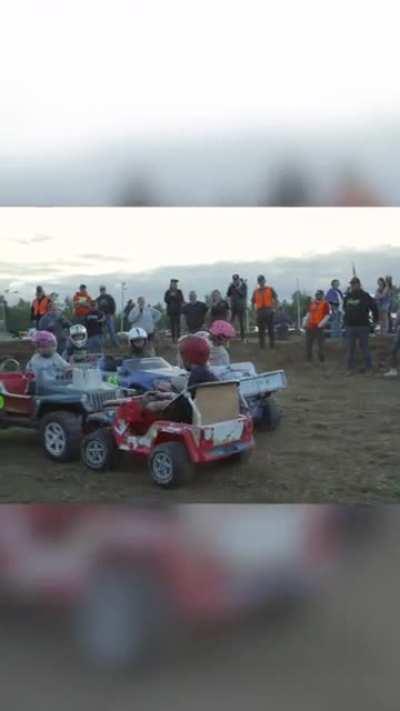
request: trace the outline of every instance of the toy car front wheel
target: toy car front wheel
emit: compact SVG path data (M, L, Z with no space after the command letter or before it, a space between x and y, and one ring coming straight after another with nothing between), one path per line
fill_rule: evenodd
M194 474L194 466L190 460L185 446L177 441L158 445L154 449L149 460L149 468L151 477L154 483L163 488L173 488L192 481Z
M280 408L278 404L274 398L270 395L263 403L263 414L261 420L257 422L258 429L264 429L268 431L272 431L276 430L279 426L282 418L282 413Z
M80 416L71 412L65 412L59 411L50 413L44 416L40 423L40 436L43 447L46 453L51 459L62 462L67 462L78 458L81 435L81 420Z
M81 455L83 463L90 469L97 471L104 471L112 468L116 451L116 447L112 433L109 429L99 429L84 438L81 445Z

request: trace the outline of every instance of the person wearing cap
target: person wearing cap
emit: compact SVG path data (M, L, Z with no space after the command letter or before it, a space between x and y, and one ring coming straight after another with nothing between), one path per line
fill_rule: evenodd
M46 315L49 311L51 302L50 298L45 294L44 290L41 286L37 286L36 290L36 294L34 299L31 305L31 321L33 326L38 329L41 318Z
M305 320L306 338L306 356L308 362L312 362L313 356L313 351L314 343L317 342L319 360L322 364L325 360L324 345L324 330L330 317L330 308L328 303L324 297L324 293L321 289L316 291L315 298L311 303Z
M108 332L111 341L114 346L119 346L118 341L116 336L115 323L116 304L114 298L109 294L108 294L105 286L100 286L100 293L96 300L97 308L104 316L104 325Z
M274 334L274 312L278 305L278 298L274 289L266 284L266 280L264 275L259 275L257 279L258 287L253 291L252 304L255 310L256 316L256 320L258 329L259 343L261 349L265 349L265 339L266 331L268 331L270 347L274 348L275 339Z
M184 303L184 297L182 292L178 287L179 279L171 279L169 289L165 292L164 301L166 304L168 317L169 317L172 339L175 344L180 337L181 331L181 320L182 310Z
M371 313L375 325L379 319L378 309L375 301L367 292L362 289L360 279L354 275L350 282L350 287L344 298L344 323L346 330L348 351L347 364L347 375L352 375L355 370L355 353L358 342L363 355L365 366L362 372L372 374L372 357L369 348L370 320Z
M227 292L227 297L230 301L231 319L232 326L233 324L234 326L236 318L239 322L240 334L241 340L245 340L245 320L247 305L247 283L241 278L239 274L234 274L232 277L232 281L229 286Z
M89 294L87 288L85 284L81 284L78 291L74 294L73 299L73 310L75 321L78 323L83 323L85 319L91 310L93 300Z

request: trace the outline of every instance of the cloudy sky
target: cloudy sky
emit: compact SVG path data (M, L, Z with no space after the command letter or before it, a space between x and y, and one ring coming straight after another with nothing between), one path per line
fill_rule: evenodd
M358 123L361 118L392 115L400 109L398 85L398 27L395 1L341 0L328 4L315 0L268 2L264 0L204 0L200 3L186 0L95 0L55 2L51 0L15 0L2 10L1 66L8 67L0 79L2 103L0 144L4 156L24 152L33 154L84 149L97 140L122 135L201 135L211 129L224 132L242 127L307 125L318 129L323 124Z
M157 209L90 208L6 208L0 210L0 284L29 294L34 283L57 283L68 278L72 284L75 275L91 277L117 274L132 280L134 275L165 267L176 267L190 279L190 265L204 265L222 262L262 262L267 265L277 259L307 259L344 249L370 250L378 247L388 252L388 270L391 263L389 246L400 247L400 209L373 209L264 209L216 208L200 209L171 208Z

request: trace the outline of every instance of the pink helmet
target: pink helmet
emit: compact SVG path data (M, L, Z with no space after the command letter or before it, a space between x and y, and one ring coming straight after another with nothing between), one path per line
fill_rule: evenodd
M39 348L53 347L57 348L57 340L53 333L43 330L45 331L36 331L32 338L34 345Z
M218 320L213 322L210 328L210 332L212 336L217 337L223 338L227 340L234 337L236 334L235 330L231 324L226 321L222 320Z

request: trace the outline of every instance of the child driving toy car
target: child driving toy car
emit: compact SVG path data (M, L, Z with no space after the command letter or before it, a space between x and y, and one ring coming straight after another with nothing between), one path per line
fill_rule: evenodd
M65 374L72 371L72 369L68 362L61 357L57 352L57 340L53 333L46 331L37 331L33 336L32 341L35 347L36 351L27 364L26 369L26 373L32 373L37 380L43 376L47 379L56 379L60 373Z
M210 327L210 334L211 344L209 362L211 366L230 366L230 356L227 348L230 339L234 337L236 334L235 330L231 324L226 321L220 320L216 320Z
M88 363L88 351L87 347L88 339L88 335L86 327L81 324L75 324L69 328L69 337L67 341L66 349L64 355L65 359L71 364Z

